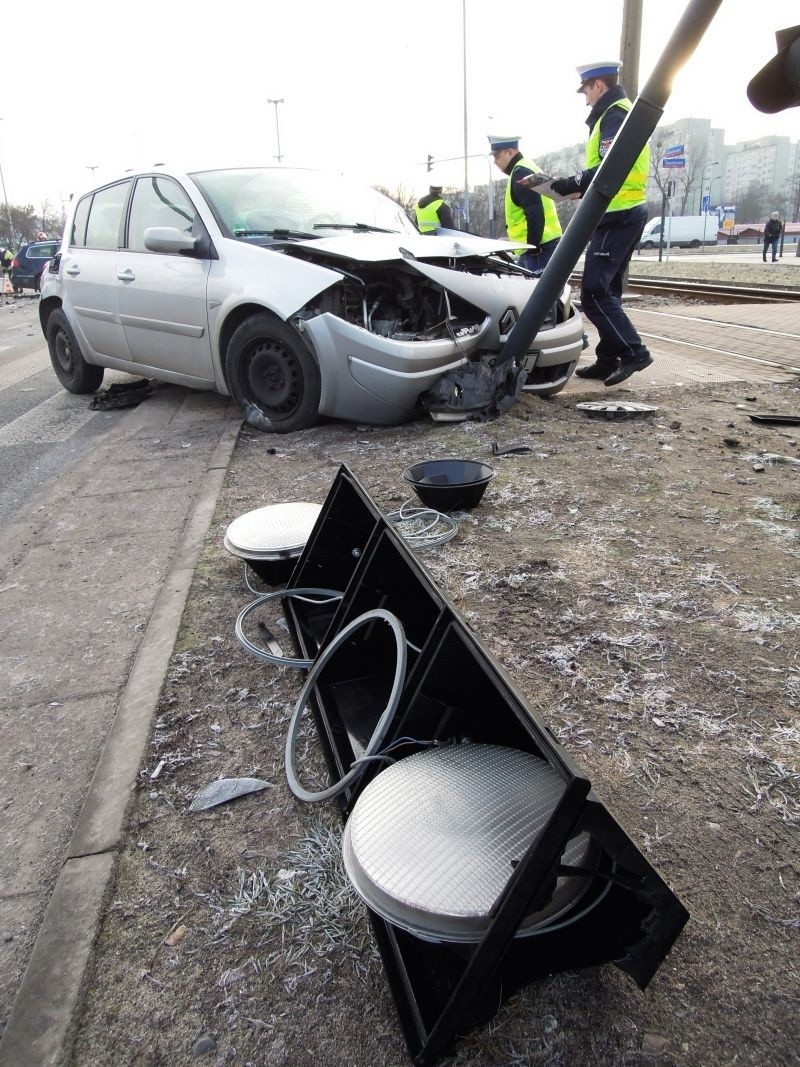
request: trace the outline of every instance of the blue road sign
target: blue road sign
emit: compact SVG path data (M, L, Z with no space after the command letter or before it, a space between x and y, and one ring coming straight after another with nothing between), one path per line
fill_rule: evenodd
M664 153L664 157L677 156L683 156L685 153L685 145L681 144L671 146L665 149Z
M661 164L665 168L681 168L685 167L686 163L685 157L664 157Z
M708 213L710 210L710 195L704 195L702 198L702 207L701 209L703 213Z

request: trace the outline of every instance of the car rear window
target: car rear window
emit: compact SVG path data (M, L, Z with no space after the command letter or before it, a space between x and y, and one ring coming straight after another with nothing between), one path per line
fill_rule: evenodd
M97 191L93 197L86 232L85 247L104 250L117 250L119 246L121 219L131 181L125 181Z
M91 195L83 198L78 204L76 208L73 220L72 232L70 238L70 245L74 247L84 247L86 242L86 228L91 200Z
M58 241L46 244L40 244L32 245L28 250L27 254L28 258L37 259L48 259L54 256L58 247Z

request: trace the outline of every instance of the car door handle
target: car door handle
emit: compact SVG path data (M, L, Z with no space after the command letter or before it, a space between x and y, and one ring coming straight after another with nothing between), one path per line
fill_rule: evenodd
M130 281L135 280L135 275L133 271L129 268L122 271L118 271L116 275L119 280L124 281Z
M80 274L80 268L76 266L72 266L65 269L67 270L64 272L73 277L74 277Z

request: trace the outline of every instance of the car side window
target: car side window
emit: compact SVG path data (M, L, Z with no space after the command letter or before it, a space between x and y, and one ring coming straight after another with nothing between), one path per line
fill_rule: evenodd
M91 195L86 195L78 204L75 211L70 239L70 246L75 247L85 247L86 243L86 228L91 202Z
M131 182L126 181L97 191L93 196L86 233L85 245L89 248L109 250L117 250L119 246L119 235L123 209Z
M161 176L146 176L138 179L132 201L128 231L128 250L145 252L144 234L146 229L153 227L172 227L188 235L192 233L196 213L194 207L183 190L176 182Z

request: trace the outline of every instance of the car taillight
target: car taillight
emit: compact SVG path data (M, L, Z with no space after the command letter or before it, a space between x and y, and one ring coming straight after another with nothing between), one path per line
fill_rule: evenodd
M12 269L19 268L19 262L17 257L15 257L12 261Z

